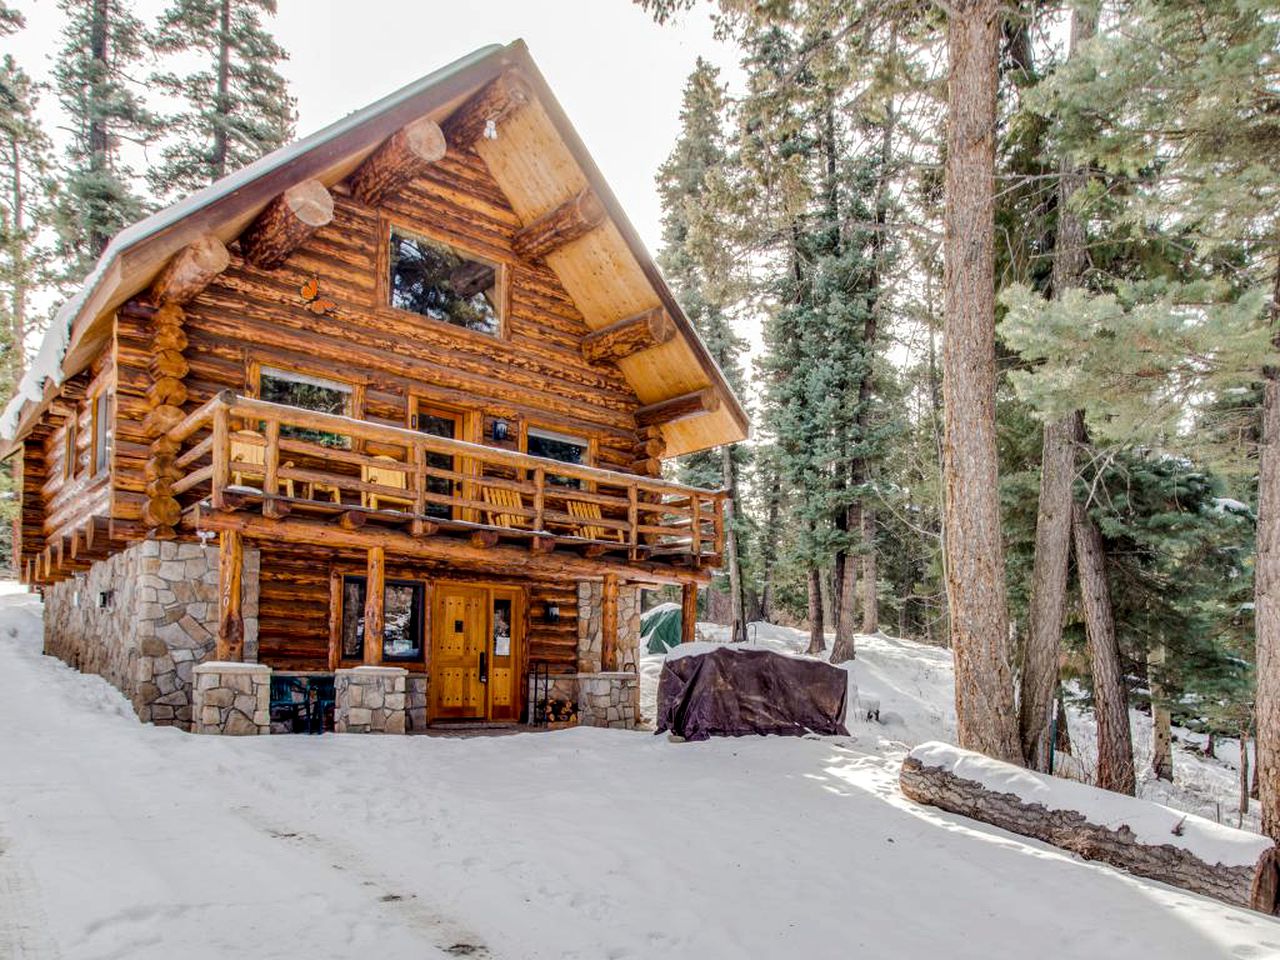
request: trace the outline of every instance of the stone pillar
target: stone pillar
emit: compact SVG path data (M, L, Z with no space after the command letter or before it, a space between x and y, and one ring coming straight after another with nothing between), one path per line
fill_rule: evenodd
M429 689L429 675L425 673L410 673L407 678L406 693L406 729L411 730L425 730L427 726L427 713Z
M636 673L627 671L604 673L580 674L578 678L578 721L579 725L628 729L635 729L639 718L639 678Z
M406 693L408 672L405 668L381 666L362 666L351 669L335 670L335 733L380 733L403 734L406 729Z
M271 669L263 664L209 661L194 667L193 702L193 732L204 734L235 735L270 734L270 685Z

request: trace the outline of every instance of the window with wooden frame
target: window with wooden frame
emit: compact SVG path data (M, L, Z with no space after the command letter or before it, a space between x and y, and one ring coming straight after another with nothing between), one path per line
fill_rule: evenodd
M92 475L97 476L107 470L110 462L113 440L113 394L108 390L103 390L92 400Z
M536 427L529 427L526 432L525 443L525 451L529 455L575 465L590 466L592 461L590 440L583 437L560 433ZM547 477L547 482L564 486L582 488L581 479L552 474Z
M447 243L394 224L386 225L387 252L385 272L386 302L392 308L491 336L501 336L504 318L505 284L504 270L500 264Z
M356 388L354 384L312 375L303 372L262 365L256 368L256 394L259 399L311 411L350 417L357 415ZM281 428L281 436L315 443L325 446L347 449L351 448L351 437L341 434L284 424Z
M425 587L421 581L387 580L384 586L384 626L382 660L386 662L421 662L424 658L424 625ZM342 610L340 644L340 658L346 662L364 660L364 620L367 595L367 580L365 576L345 575L342 579Z

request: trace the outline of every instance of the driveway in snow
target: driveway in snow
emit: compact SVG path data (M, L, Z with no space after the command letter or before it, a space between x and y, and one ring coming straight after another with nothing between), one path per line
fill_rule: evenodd
M129 958L423 958L457 956L508 958L1088 958L1248 958L1280 956L1280 922L1074 860L1060 852L906 803L896 791L896 758L881 755L874 732L858 725L850 739L752 739L681 745L641 733L587 730L469 739L337 736L218 739L140 725L114 689L40 654L38 599L0 595L0 957Z

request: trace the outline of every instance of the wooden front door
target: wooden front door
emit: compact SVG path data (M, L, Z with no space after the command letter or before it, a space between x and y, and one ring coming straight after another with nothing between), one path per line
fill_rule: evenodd
M433 589L430 666L430 701L429 720L470 720L519 721L522 705L524 614L524 592L518 587L478 585L437 582Z
M435 590L430 686L433 719L485 719L487 705L486 689L489 670L487 589L451 584L438 584Z

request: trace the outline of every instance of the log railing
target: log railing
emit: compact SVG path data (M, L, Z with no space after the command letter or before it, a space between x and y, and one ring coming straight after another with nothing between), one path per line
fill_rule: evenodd
M528 540L532 549L554 549L557 543L577 544L592 554L621 553L633 560L700 564L717 563L723 549L725 492L694 488L661 480L579 465L245 397L224 390L165 432L161 440L177 445L173 493L185 506L205 499L214 510L231 511L260 507L265 515L279 517L291 512L338 514L347 523L375 522L406 526L413 535L460 533L482 538ZM250 445L261 453L244 458Z

